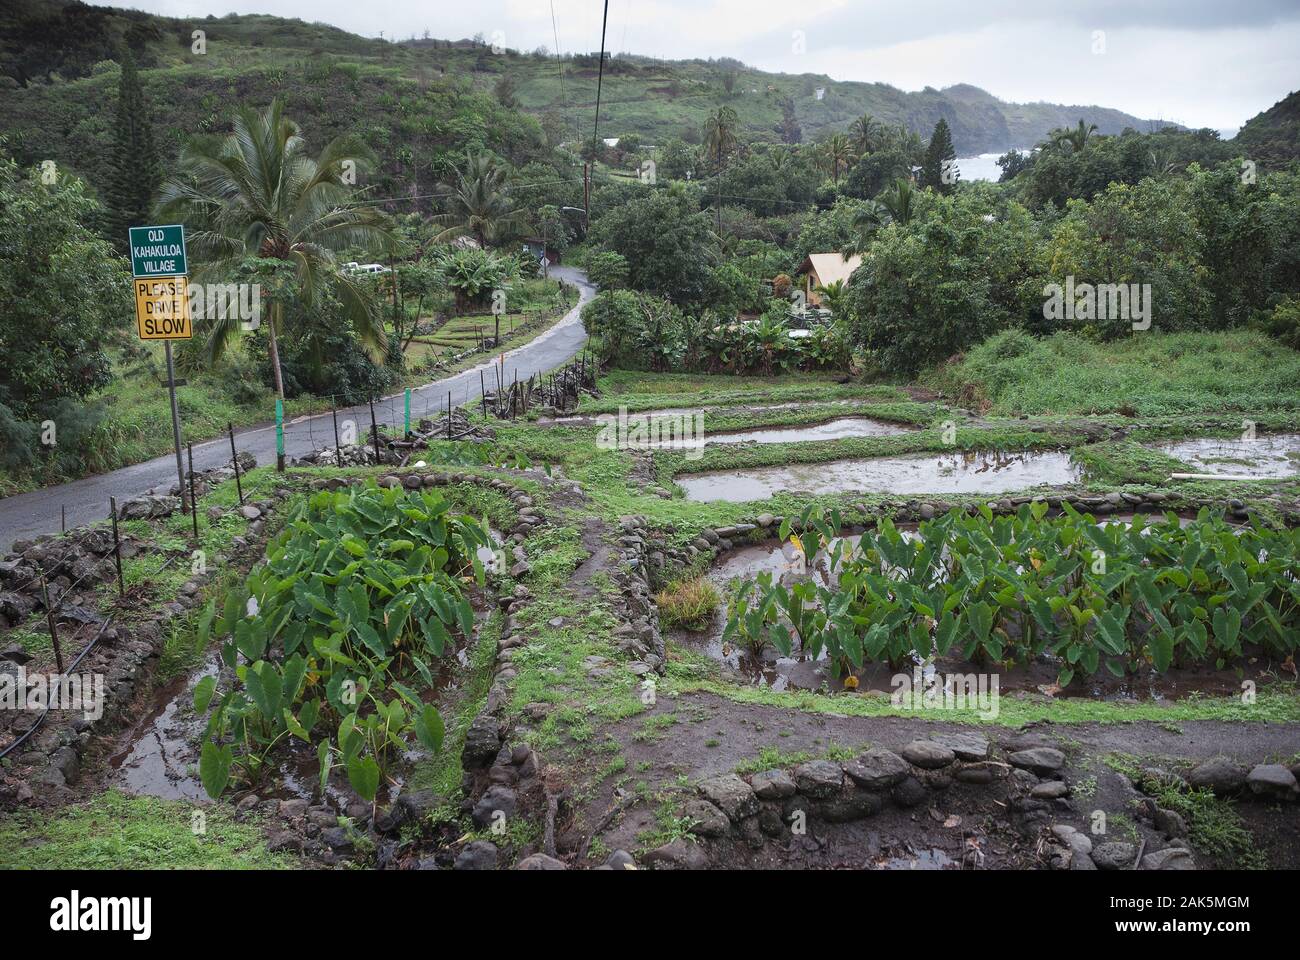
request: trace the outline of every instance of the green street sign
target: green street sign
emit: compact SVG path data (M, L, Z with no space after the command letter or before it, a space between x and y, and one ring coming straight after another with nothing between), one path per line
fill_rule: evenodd
M129 227L129 240L133 278L174 277L188 274L183 224Z

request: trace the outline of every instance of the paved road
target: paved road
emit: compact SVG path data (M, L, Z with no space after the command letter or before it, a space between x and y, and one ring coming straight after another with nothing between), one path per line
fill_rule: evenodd
M8 551L13 541L60 531L61 508L65 508L69 528L108 517L110 495L121 501L177 480L174 452L155 459L96 476L0 500L0 555ZM516 371L520 380L557 368L575 355L586 338L579 316L580 308L595 293L582 272L569 267L554 267L550 274L578 286L580 303L552 327L527 344L506 353L504 363L506 379L513 381ZM465 372L412 390L412 421L428 414L435 418L446 408L449 391L456 406L480 397L480 370L493 390L495 358ZM285 424L285 450L288 457L299 456L333 444L333 423L330 413L296 419ZM273 424L236 431L237 449L253 452L260 465L274 464L276 452L275 428ZM195 469L206 469L230 460L229 440L225 437L194 445ZM398 393L375 404L375 416L380 423L402 425L403 397ZM338 421L354 420L358 437L364 437L370 426L369 406L338 410Z

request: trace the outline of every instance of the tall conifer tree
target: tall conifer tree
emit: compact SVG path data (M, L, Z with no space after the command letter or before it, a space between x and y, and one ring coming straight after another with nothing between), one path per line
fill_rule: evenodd
M160 166L152 131L153 118L141 87L135 61L129 49L123 47L114 135L110 165L110 179L104 194L107 202L110 240L119 247L126 247L128 227L149 223L153 197L160 180Z
M940 118L935 127L926 150L921 173L921 187L929 187L942 194L952 193L959 175L955 164L956 154L954 149L948 124L944 118ZM947 183L943 174L945 161L949 161Z

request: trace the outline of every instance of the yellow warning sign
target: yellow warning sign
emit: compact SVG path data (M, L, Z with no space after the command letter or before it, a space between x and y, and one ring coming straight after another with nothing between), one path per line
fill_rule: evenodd
M187 280L186 276L134 279L138 329L140 338L156 340L191 339L193 334L189 306Z

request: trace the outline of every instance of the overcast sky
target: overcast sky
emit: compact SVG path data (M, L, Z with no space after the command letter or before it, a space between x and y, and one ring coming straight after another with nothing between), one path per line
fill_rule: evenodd
M1108 105L1145 118L1161 118L1196 127L1234 128L1300 86L1300 2L1294 0L837 0L609 0L608 49L671 58L733 57L766 70L825 73L836 79L886 82L908 90L971 82L1006 100ZM552 0L540 0L389 0L375 4L346 0L129 0L112 4L180 17L258 12L327 22L358 34L403 39L429 31L433 37L459 39L480 33L515 49L530 50L540 45L566 52L599 50L602 0Z

